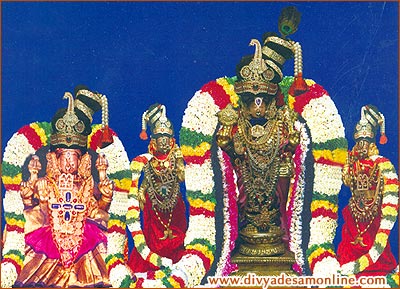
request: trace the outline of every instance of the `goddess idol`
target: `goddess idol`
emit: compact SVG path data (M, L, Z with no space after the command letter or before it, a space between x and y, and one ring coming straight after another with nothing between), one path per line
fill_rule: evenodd
M171 263L175 263L179 261L185 251L184 242L187 226L186 208L184 198L181 192L180 185L185 179L185 168L182 153L174 137L174 131L172 123L166 116L166 109L164 105L155 104L143 113L142 131L140 135L141 139L147 140L146 125L149 124L151 131L151 137L146 157L140 156L134 159L142 159L147 160L142 169L143 175L143 179L139 187L137 196L143 220L142 230L146 243L150 251L162 257L169 259ZM138 244L135 244L129 258L128 265L134 273L139 272L156 271L160 268L142 257Z
M388 159L380 155L375 140L378 128L381 128L380 144L385 144L387 140L385 133L385 119L382 113L373 105L364 105L361 110L361 118L355 127L353 136L356 143L348 155L346 163L343 169L343 183L351 189L351 197L348 204L343 210L344 224L342 230L342 238L337 251L338 260L341 266L342 274L349 274L359 276L387 275L394 272L397 262L392 253L388 237L396 219L398 207L398 178L394 167Z

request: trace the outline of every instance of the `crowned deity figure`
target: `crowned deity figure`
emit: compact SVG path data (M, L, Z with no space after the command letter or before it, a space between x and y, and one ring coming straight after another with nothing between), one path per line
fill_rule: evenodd
M239 219L239 235L237 246L241 254L252 256L274 256L284 254L287 249L285 243L288 239L288 233L285 214L288 190L293 172L292 155L299 141L299 133L293 127L298 115L286 105L278 83L283 79L282 66L286 60L293 56L292 43L272 33L265 33L262 46L256 38L251 40L250 45L255 46L255 55L243 57L237 67L237 80L234 85L235 91L239 97L239 105L238 110L229 105L218 113L220 128L217 134L217 143L229 156L237 175L237 184L239 191L238 203Z
M184 198L181 192L180 185L185 179L185 167L183 157L180 149L174 137L174 131L172 123L166 116L166 109L164 105L154 104L148 110L143 113L141 139L147 140L146 126L149 125L151 130L151 139L148 147L149 161L143 166L143 178L138 191L138 198L143 222L142 229L148 248L159 256L168 258L174 263L180 260L184 251L184 240L188 224L187 222L186 209ZM136 247L132 249L128 263L133 272L145 272L159 269L158 267L143 259Z
M25 259L23 268L18 276L14 286L23 287L110 287L104 259L106 252L106 232L108 217L108 211L113 195L114 183L108 179L106 172L108 166L108 162L104 154L99 153L92 170L92 158L87 149L88 136L91 132L92 115L101 109L105 96L92 92L85 87L77 87L75 100L70 92L65 93L64 98L68 100L68 108L60 109L52 119L52 132L50 140L50 148L47 152L45 159L40 159L38 154L32 156L28 163L29 177L27 181L23 181L20 186L20 193L24 204L25 228ZM98 176L99 182L95 182L94 175ZM42 166L45 172L42 177Z
M375 143L377 128L381 128L380 144L385 144L387 140L385 133L385 120L383 115L374 105L364 105L361 111L361 120L356 124L353 136L356 143L349 153L342 172L343 183L350 188L351 194L348 204L342 211L344 222L342 230L342 238L339 244L337 253L339 262L342 267L342 273L361 275L386 275L392 272L397 266L397 262L391 251L388 236L395 220L391 221L397 215L398 201L398 178L393 165L385 158L379 155L379 151ZM349 265L363 258L369 262L368 266L363 266L356 271Z

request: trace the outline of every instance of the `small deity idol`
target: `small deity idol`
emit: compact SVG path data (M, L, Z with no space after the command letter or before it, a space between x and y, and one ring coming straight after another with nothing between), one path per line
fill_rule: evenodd
M108 209L113 196L113 182L109 180L106 173L108 162L104 154L99 154L95 164L98 172L99 180L97 185L94 180L92 168L92 158L87 149L87 140L91 130L92 114L101 109L102 95L94 93L85 88L79 88L76 93L76 99L68 92L63 96L69 101L67 109L61 109L57 112L52 121L52 132L50 142L50 150L46 155L46 161L40 160L37 155L33 155L28 165L30 175L28 180L21 183L20 191L24 206L25 226L25 240L26 246L24 267L16 279L15 287L110 287L104 260L107 239L105 234L108 218ZM46 166L44 177L39 177L42 166Z
M186 206L180 190L180 183L184 182L185 176L185 168L182 153L174 137L173 125L166 116L165 105L153 104L143 115L143 124L141 136L142 139L147 139L146 128L146 124L149 124L151 131L151 139L148 148L148 153L152 156L143 169L143 179L139 187L138 196L141 211L143 219L142 230L149 248L153 252L163 257L169 258L175 263L180 259L184 250L184 240L187 228ZM133 248L128 263L133 272L143 272L160 269L142 258L136 248Z
M351 196L348 205L343 210L344 224L342 230L342 238L337 251L338 260L345 271L349 264L361 258L369 262L369 266L364 266L360 272L344 272L348 274L367 275L386 275L392 272L398 264L391 251L390 244L387 240L393 223L390 219L396 217L391 214L385 217L384 213L391 210L396 212L398 199L398 178L393 166L388 159L381 156L375 143L377 128L381 126L381 144L386 143L387 139L385 135L385 120L383 114L373 105L362 106L361 119L355 127L354 134L355 145L349 153L342 172L343 183L351 189ZM371 248L378 245L376 249ZM378 243L376 240L378 235Z

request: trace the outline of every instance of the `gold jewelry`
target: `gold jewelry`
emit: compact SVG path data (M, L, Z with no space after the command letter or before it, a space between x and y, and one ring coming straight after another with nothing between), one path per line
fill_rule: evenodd
M168 153L167 157L163 160L157 158L154 154L151 161L150 162L150 163L153 168L155 173L158 174L159 174L158 169L157 171L157 166L160 165L161 167L168 168L170 167L171 163L169 160L172 153L172 148Z
M92 116L94 113L94 111L78 99L76 99L75 102L75 107L80 110L87 116L91 123L93 121L93 117Z
M237 123L238 119L238 112L236 111L231 103L229 103L225 108L217 113L218 121L224 126L231 126Z
M235 92L240 94L241 93L249 92L254 94L265 93L275 95L278 89L278 85L270 82L274 76L274 72L268 68L266 64L262 58L262 53L261 46L260 42L256 39L252 39L249 45L255 46L255 51L254 56L250 63L242 67L240 71L240 75L243 80L235 82L234 87Z
M373 129L370 123L366 121L360 121L360 122L356 124L356 127L354 135L354 139L356 140L360 138L372 138L372 140L375 136Z
M267 38L266 38L264 42L264 46L267 42L270 42L278 44L285 47L286 48L292 50L293 45L288 41L281 38L277 36L271 36Z
M153 208L163 212L171 212L175 206L177 202L180 191L178 179L176 171L176 159L169 154L169 160L168 162L169 168L164 165L158 170L157 165L150 160L150 164L147 164L144 168L144 174L147 181L149 185L147 189L148 194L153 206ZM155 158L158 165L159 159Z
M62 144L69 146L76 144L80 146L87 147L87 136L80 134L84 131L85 127L84 123L78 118L74 111L74 102L72 94L67 91L64 95L64 99L68 99L68 107L66 112L64 116L55 122L55 127L57 131L51 135L50 139L51 145L56 146Z
M81 94L89 98L90 98L98 103L102 103L101 102L103 95L102 95L98 93L94 93L86 89L82 89L78 91L77 91L76 95L77 95Z
M377 171L377 164L370 168L369 175L365 171L365 167L357 160L350 172L351 179L350 186L352 192L352 196L349 201L349 208L355 222L364 222L373 220L378 213L381 200L381 195L380 193L383 182L380 175ZM374 185L376 186L375 190L370 190Z
M56 134L52 134L50 138L51 144L55 146L61 144L65 144L69 146L73 144L74 144L78 145L82 147L86 147L87 145L87 136L76 134L75 134L74 134L54 133Z
M262 49L263 54L272 59L281 65L283 65L286 60L285 58L274 50L268 47L269 46L264 46Z
M362 231L361 232L359 226L358 222L356 222L356 226L358 234L356 236L355 240L351 242L350 243L354 245L360 244L360 246L364 247L368 246L367 245L363 243L363 240L362 235L369 229L372 224L374 220L375 219L371 219L371 220L364 230Z
M240 82L235 82L234 85L234 89L237 94L239 94L247 92L257 95L257 94L266 93L270 95L274 95L277 93L278 89L278 85L274 83L268 82L261 82L251 81L247 82L244 81Z
M368 157L376 155L379 155L379 151L375 143L370 143L368 151Z
M269 60L265 60L265 63L274 69L275 72L278 73L278 74L282 80L283 77L283 74L281 70L273 61Z
M175 234L174 236L172 231L172 229L171 231L170 226L172 219L172 212L170 212L168 222L167 224L164 223L160 217L157 210L155 210L155 213L157 218L161 224L165 229L164 232L164 236L158 239L161 240L166 240L167 238L172 239L176 238Z
M62 263L65 268L70 268L76 257L82 243L84 228L84 223L88 214L88 205L90 201L90 197L93 193L93 185L92 178L87 179L82 181L81 185L78 192L73 193L73 185L75 177L64 176L60 176L58 185L53 178L46 178L49 185L49 198L48 205L50 213L50 221L53 239L60 254ZM61 185L62 179L67 182ZM64 195L61 195L60 188ZM78 174L76 177L80 179Z

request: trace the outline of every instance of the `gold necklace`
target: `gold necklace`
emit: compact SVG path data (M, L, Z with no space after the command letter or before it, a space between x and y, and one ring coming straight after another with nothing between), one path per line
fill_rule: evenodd
M168 153L167 157L163 160L162 160L158 158L154 155L153 156L151 163L154 169L155 168L159 165L162 167L167 168L171 167L170 166L170 158L172 150L172 148Z
M363 239L362 235L369 229L372 224L374 220L375 219L372 219L367 226L361 233L360 230L358 222L356 222L356 226L358 234L357 235L354 241L350 242L351 244L355 245L360 244L360 246L364 247L368 246L367 245L363 243Z
M172 229L170 229L170 225L172 220L172 216L173 212L171 211L169 214L168 224L165 224L160 217L157 210L156 209L154 210L157 218L162 225L165 229L164 232L164 236L158 239L161 240L166 240L167 238L172 239L177 237L174 235L173 234Z
M175 169L175 158L172 157L171 160L170 168L166 168L159 170L151 164L144 167L144 174L149 184L147 191L149 197L152 203L152 206L160 211L165 212L170 212L174 209L178 199L180 192L179 183L177 175Z

